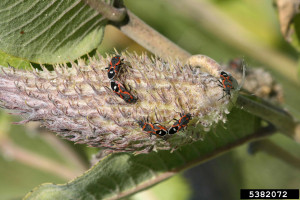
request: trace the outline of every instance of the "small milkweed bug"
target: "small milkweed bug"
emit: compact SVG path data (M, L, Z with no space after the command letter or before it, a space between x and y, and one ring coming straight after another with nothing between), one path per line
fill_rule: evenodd
M157 123L151 124L147 118L147 120L143 119L145 120L141 120L137 121L137 122L142 129L144 131L145 131L150 134L150 136L154 135L161 136L165 136L167 133L168 132L166 128L163 126Z
M231 96L231 89L234 89L232 81L233 81L233 80L232 76L224 71L223 70L220 74L220 77L221 81L219 80L220 85L219 86L223 88L223 95L219 100L223 98L227 95ZM225 96L224 94L225 92Z
M138 99L129 93L131 92L128 92L122 84L116 81L111 81L111 88L113 91L115 93L121 97L119 98L121 98L127 103L135 103L137 100Z
M233 58L235 59L230 60L228 64L230 68L237 71L240 70L243 65L243 59L237 58Z
M122 64L123 59L118 55L113 57L112 58L109 64L110 65L106 68L108 71L108 77L109 79L113 79L118 73L123 63Z
M175 119L176 121L168 131L168 135L169 134L171 135L176 133L178 132L182 129L186 127L192 117L190 113L186 114L180 114L181 118L179 120Z

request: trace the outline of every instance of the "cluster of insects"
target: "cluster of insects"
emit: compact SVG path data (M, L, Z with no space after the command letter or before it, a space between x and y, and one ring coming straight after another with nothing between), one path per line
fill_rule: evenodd
M150 136L154 135L162 137L166 135L172 135L186 128L188 124L192 117L193 116L189 113L186 114L182 113L180 115L180 119L174 119L175 123L169 128L167 128L158 123L150 123L148 118L141 120L137 121L138 124L142 129L144 131L151 135ZM117 78L124 63L122 62L123 60L119 55L115 55L111 60L108 67L106 68L108 77L111 83L111 88L115 94L116 94L121 98L127 103L135 103L138 99L130 93L130 90L126 88L123 84L115 80ZM231 97L231 90L234 89L233 84L233 80L232 76L224 71L221 71L220 76L219 85L223 90L223 96L219 100L227 96Z
M104 69L107 69L107 75L111 82L111 88L115 94L116 94L121 98L127 103L135 103L137 100L137 98L133 96L130 92L130 90L126 88L123 84L115 80L118 76L121 69L124 63L122 62L123 60L119 55L115 55L111 60L108 67Z
M186 128L189 122L192 117L190 113L186 114L180 114L181 118L177 120L178 119L174 119L175 121L175 123L168 129L158 123L149 123L149 120L147 119L142 120L138 121L138 123L142 129L144 131L145 131L151 135L161 136L165 136L167 134L172 135Z

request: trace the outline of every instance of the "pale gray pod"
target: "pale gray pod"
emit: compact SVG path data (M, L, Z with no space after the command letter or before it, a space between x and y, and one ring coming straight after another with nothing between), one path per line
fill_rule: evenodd
M173 150L184 144L190 143L196 140L202 139L200 133L219 122L226 122L226 117L237 96L237 91L232 91L231 99L227 97L219 100L223 94L223 90L218 84L218 78L191 66L183 64L176 60L163 61L157 58L151 58L144 54L142 55L123 53L121 55L125 62L124 70L117 79L131 89L131 93L138 98L136 103L129 104L112 92L105 67L108 65L111 55L106 58L90 58L86 61L80 60L78 64L72 63L72 69L64 65L57 65L52 73L43 67L43 71L27 71L1 67L0 76L0 101L3 108L16 111L26 119L22 122L35 121L40 121L42 125L66 139L79 143L83 143L95 147L102 147L115 152L127 152L144 153L154 150ZM145 117L149 117L150 121L159 123L166 127L170 127L174 123L172 119L179 118L179 113L191 113L193 117L186 131L163 137L151 137L139 127L136 121Z

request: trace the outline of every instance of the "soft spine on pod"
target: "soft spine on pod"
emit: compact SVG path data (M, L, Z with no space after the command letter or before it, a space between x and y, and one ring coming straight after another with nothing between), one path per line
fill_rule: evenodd
M29 71L0 67L0 103L3 108L16 111L26 119L20 123L32 121L40 121L42 125L64 138L78 143L82 143L95 147L101 147L113 152L124 152L145 153L155 150L173 150L185 144L201 139L203 132L220 121L225 122L231 105L236 97L235 93L230 97L222 98L223 90L218 84L219 78L208 73L203 73L200 69L185 65L176 60L163 61L159 59L142 55L123 53L124 65L125 72L120 75L118 80L131 89L131 93L138 99L135 103L127 103L116 95L110 88L110 81L107 77L107 70L105 69L110 61L111 55L104 58L100 56L91 58L86 61L80 60L70 68L65 65L58 65L54 67L54 71L49 71L42 66L42 71L33 70ZM171 127L173 123L172 119L180 117L180 113L189 113L193 116L185 130L172 135L168 134L164 137L154 136L150 138L149 134L143 131L137 122L145 118L158 123L166 127Z

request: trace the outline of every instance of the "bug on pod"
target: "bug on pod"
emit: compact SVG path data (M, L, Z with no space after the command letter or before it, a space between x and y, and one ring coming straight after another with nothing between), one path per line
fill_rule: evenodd
M132 95L124 86L124 85L116 81L111 81L111 88L115 94L116 94L121 98L127 103L135 103L137 100L137 98Z
M122 64L123 59L118 55L113 57L112 58L110 62L108 67L104 69L107 69L108 77L109 79L113 79L117 76L119 72L121 67L122 67L123 63Z
M168 131L168 135L169 134L171 135L176 133L178 132L182 129L186 127L187 127L187 126L189 122L192 117L190 113L186 113L188 114L180 114L181 118L179 120L175 119L176 121Z
M142 129L144 131L145 131L151 135L149 136L153 135L160 136L165 136L167 133L168 132L166 128L158 123L153 123L155 124L149 123L149 119L145 120L146 119L142 120L137 121L137 122Z

